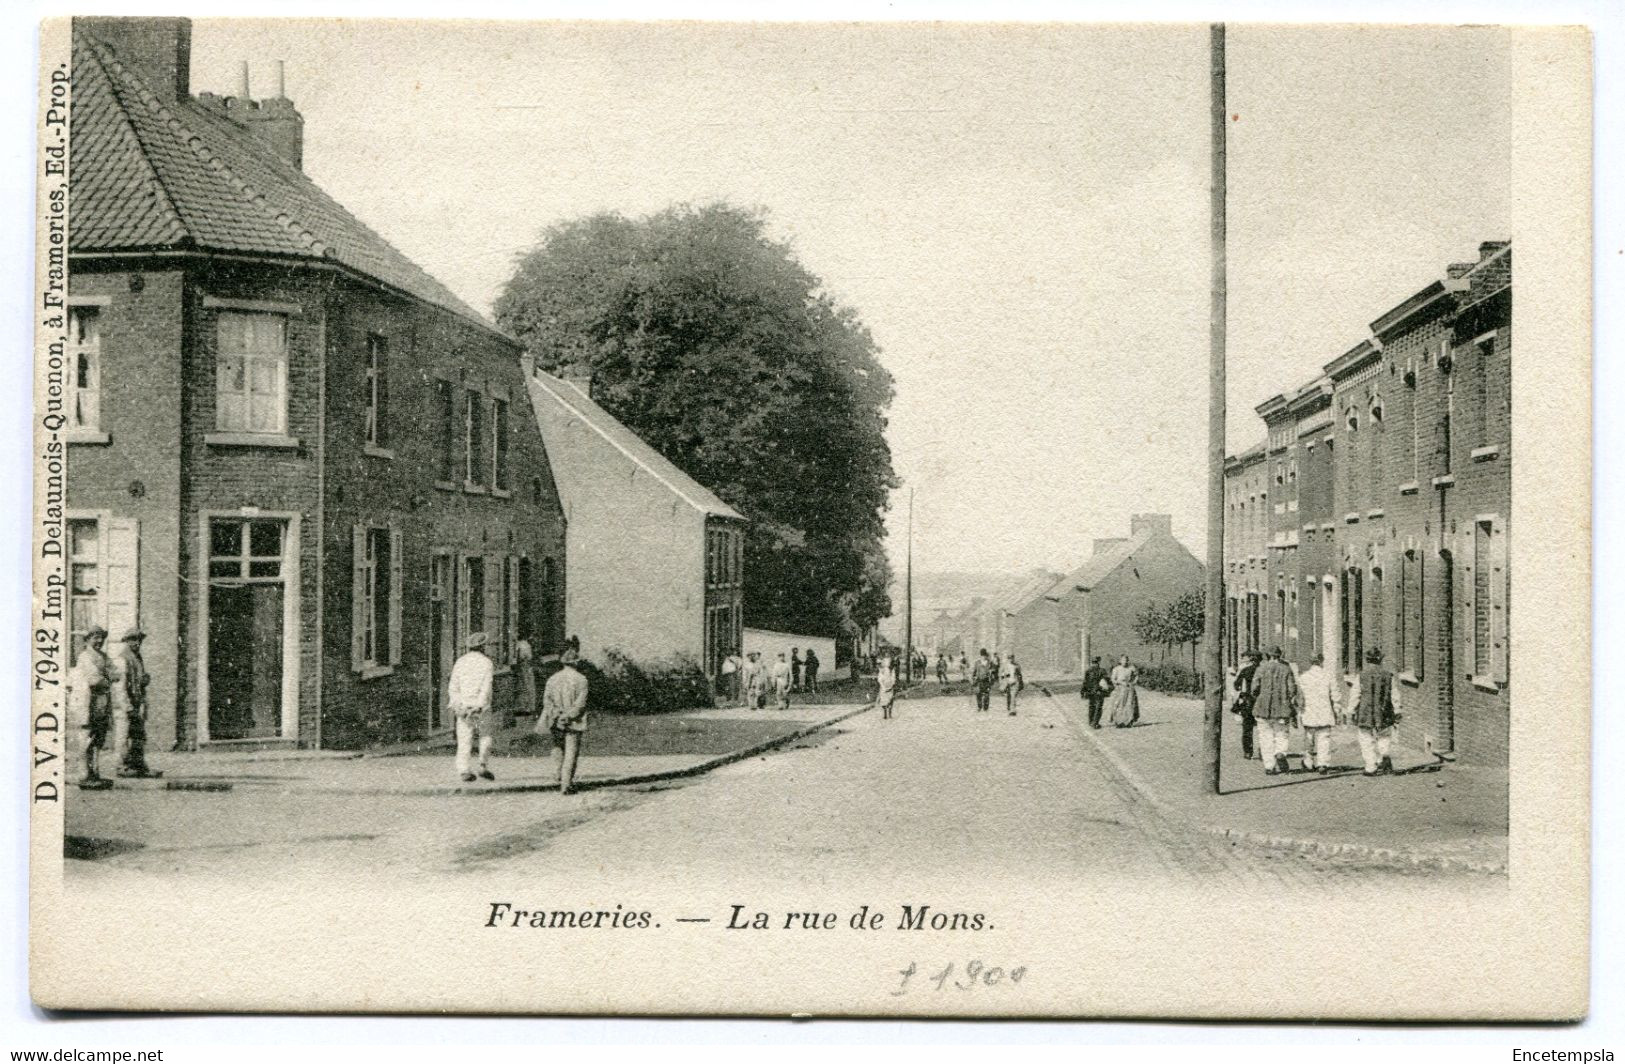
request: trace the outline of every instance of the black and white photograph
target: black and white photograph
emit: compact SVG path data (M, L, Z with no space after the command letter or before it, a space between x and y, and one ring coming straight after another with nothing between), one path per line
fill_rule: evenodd
M493 21L83 14L40 28L31 709L13 720L30 741L31 994L43 1009L1577 1022L1589 1012L1591 42L1584 27L1418 24Z

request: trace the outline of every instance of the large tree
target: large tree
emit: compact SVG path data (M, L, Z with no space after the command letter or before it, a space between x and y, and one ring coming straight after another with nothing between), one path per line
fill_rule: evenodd
M858 633L890 612L888 567L881 546L890 491L897 483L883 429L894 386L870 334L851 309L836 304L784 243L767 235L765 213L716 204L674 207L637 220L609 212L555 225L521 259L495 305L499 322L528 345L543 369L592 371L595 399L662 454L747 516L745 616L751 626L827 635Z

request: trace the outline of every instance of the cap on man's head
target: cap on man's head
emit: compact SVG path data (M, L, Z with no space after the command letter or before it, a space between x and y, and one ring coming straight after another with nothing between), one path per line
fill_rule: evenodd
M133 628L125 632L120 640L125 642L139 641L145 638L146 634L138 628Z
M467 646L471 649L475 649L483 647L487 641L487 636L485 632L481 631L477 631L469 634L467 638Z
M1284 654L1283 648L1279 645L1271 646L1270 652L1270 656L1274 658L1282 658Z
M564 664L575 664L579 659L579 655L574 647L568 646L561 652L560 661Z
M98 624L90 626L86 633L86 640L98 637L106 637L108 633L107 629Z

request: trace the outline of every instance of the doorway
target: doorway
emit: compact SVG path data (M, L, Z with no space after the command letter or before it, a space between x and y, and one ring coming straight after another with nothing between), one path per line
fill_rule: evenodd
M210 741L284 738L288 706L287 661L292 627L288 622L288 590L285 582L287 521L278 519L211 518L208 522L208 585L205 605L207 643L205 692L207 736Z

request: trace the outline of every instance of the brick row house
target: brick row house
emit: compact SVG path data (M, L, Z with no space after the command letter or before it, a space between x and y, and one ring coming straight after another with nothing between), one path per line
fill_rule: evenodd
M1402 738L1483 763L1506 763L1510 701L1508 524L1510 511L1511 243L1486 242L1474 262L1458 263L1371 323L1371 334L1325 365L1323 375L1294 391L1271 397L1256 409L1266 425L1266 442L1226 462L1226 655L1232 665L1247 648L1278 644L1300 665L1318 653L1352 680L1368 647L1379 647L1402 682Z
M520 347L323 192L302 173L303 120L288 100L189 94L190 24L182 19L79 18L74 21L71 135L70 318L75 394L69 453L71 625L75 649L90 625L148 631L152 742L187 748L249 743L352 748L446 731L445 676L472 631L486 631L499 671L497 700L508 699L516 643L526 638L544 652L564 638L565 522L522 374Z

